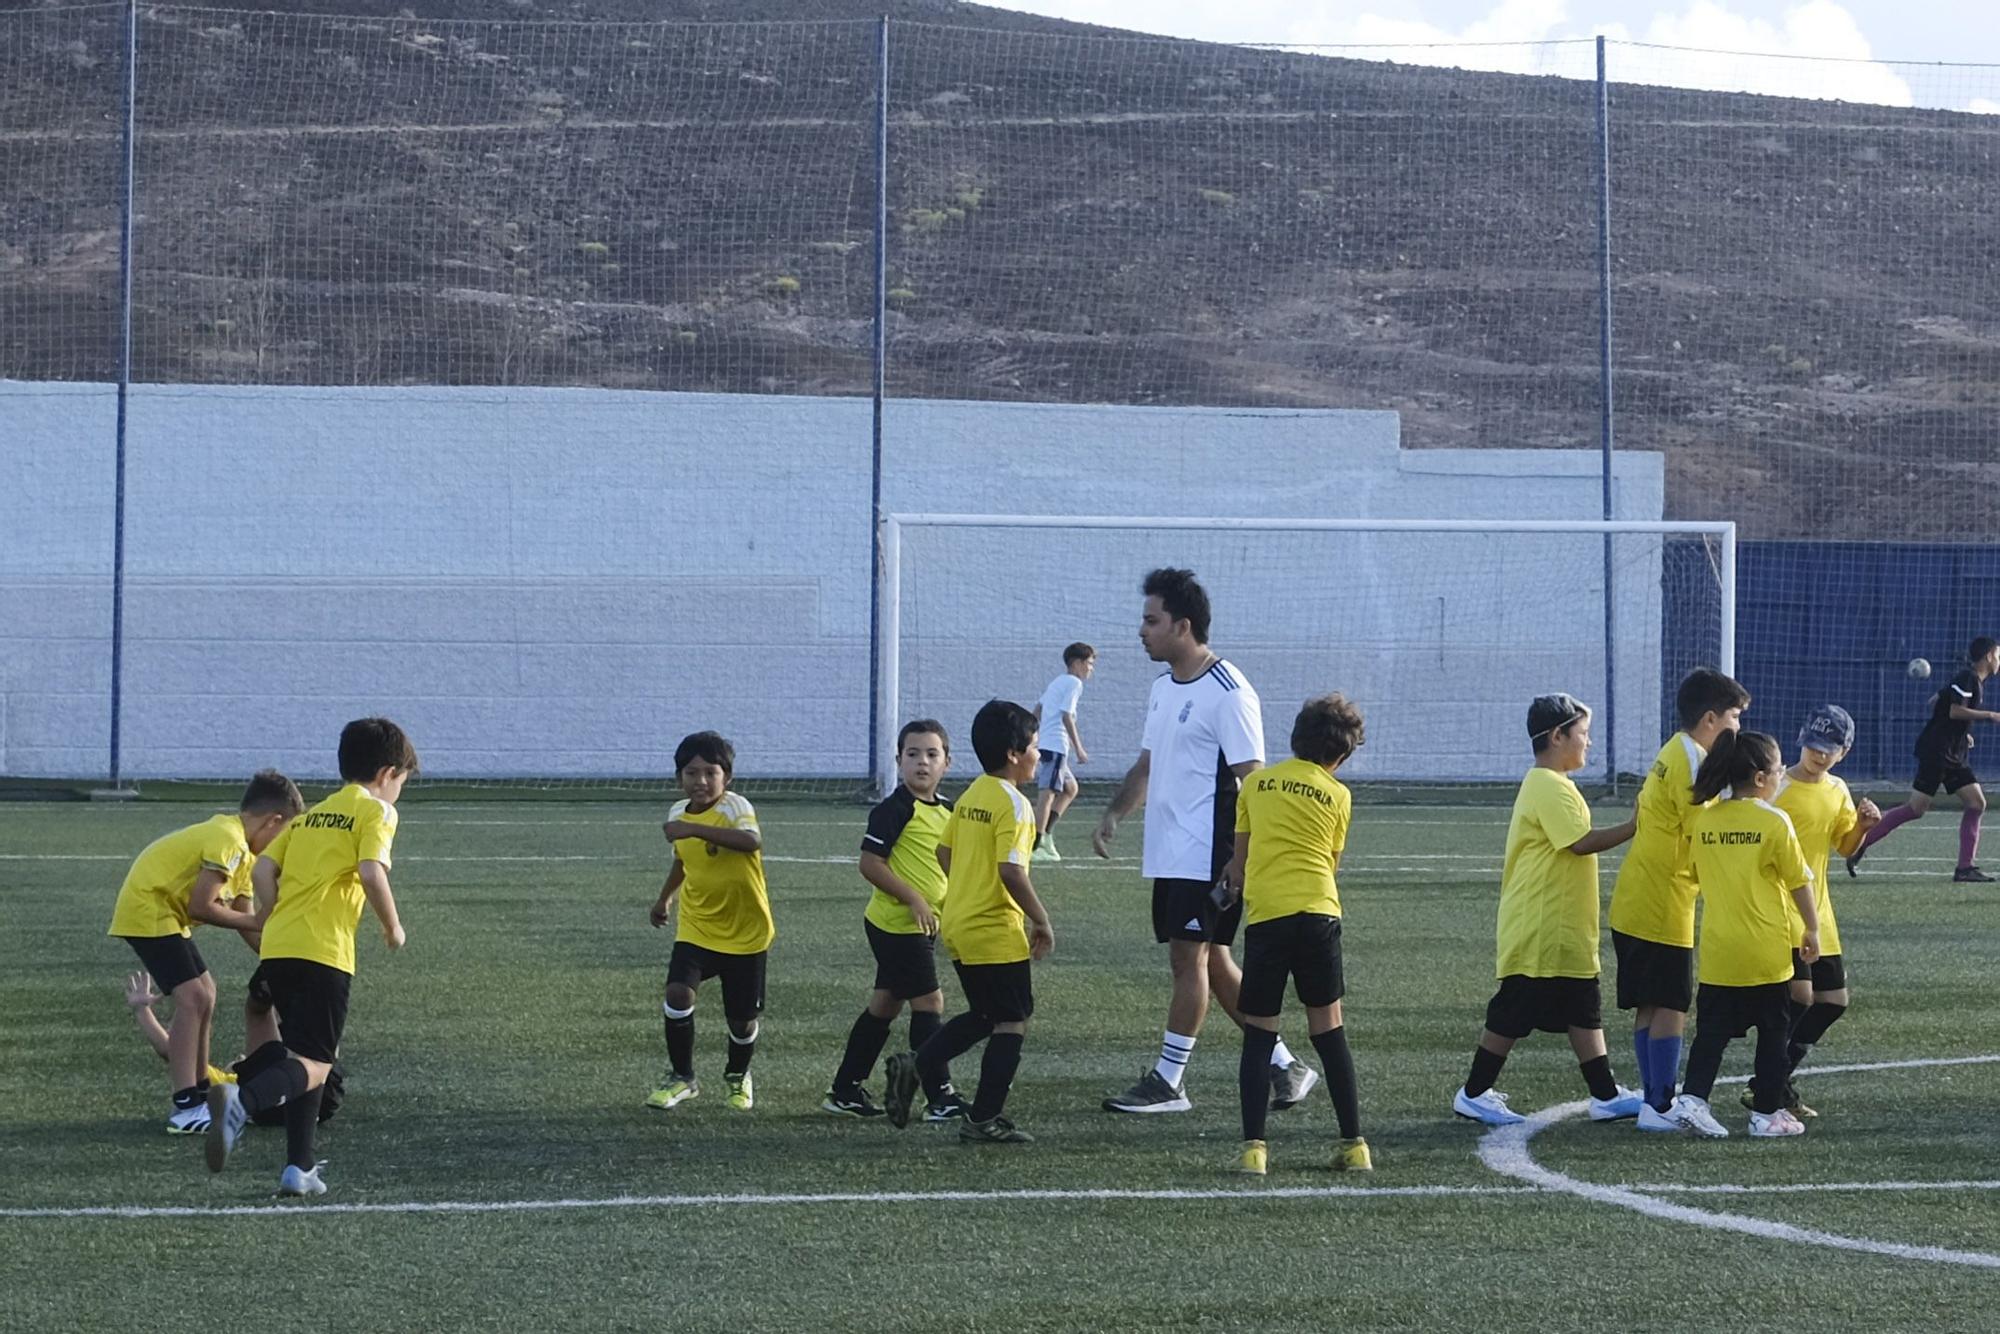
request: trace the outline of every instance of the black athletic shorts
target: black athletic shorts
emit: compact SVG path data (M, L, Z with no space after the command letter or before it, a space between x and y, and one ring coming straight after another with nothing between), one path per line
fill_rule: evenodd
M1805 962L1799 949L1795 948L1792 952L1792 961L1793 965L1792 982L1810 981L1812 974L1811 966Z
M732 954L713 950L685 940L677 940L673 946L668 967L667 981L695 990L709 977L721 977L724 1015L731 1020L747 1020L759 1017L764 1007L768 950L750 954Z
M1919 755L1916 775L1911 786L1926 795L1935 795L1941 787L1946 793L1955 793L1962 788L1979 782L1977 775L1969 765L1961 762L1955 763L1939 758Z
M1504 977L1486 1010L1485 1029L1499 1036L1517 1040L1536 1032L1566 1033L1570 1029L1602 1029L1601 989L1598 978L1538 977L1517 974Z
M1239 1007L1242 1014L1263 1018L1276 1017L1281 1011L1286 980L1292 979L1300 1003L1308 1007L1328 1006L1345 996L1340 919L1329 915L1300 913L1248 925L1244 931L1245 946Z
M1728 986L1704 983L1700 986L1696 1003L1696 1033L1711 1028L1726 1032L1732 1038L1744 1036L1753 1029L1788 1031L1791 1021L1789 983L1780 982L1754 986Z
M1810 965L1810 977L1815 992L1832 992L1846 989L1848 985L1843 956L1839 954L1821 956Z
M280 1037L286 1049L312 1060L331 1064L336 1059L348 1011L352 975L334 967L305 959L279 958L263 960L248 982L251 1002L277 1009Z
M993 964L968 964L955 962L954 966L970 1011L993 1023L1023 1022L1031 1018L1034 1007L1030 961Z
M871 921L864 921L865 932L877 965L874 983L874 989L888 992L895 1000L905 1001L931 994L940 989L935 960L935 938L921 932L901 933L885 931Z
M1153 881L1152 914L1156 940L1161 943L1177 940L1207 942L1227 947L1233 944L1243 914L1240 895L1228 908L1218 908L1213 897L1216 882L1164 878Z
M205 974L208 970L192 938L176 934L153 937L123 936L163 994L169 994L178 987Z
M1694 953L1692 949L1645 940L1613 930L1611 936L1618 967L1616 998L1617 1008L1629 1010L1644 1007L1656 1007L1684 1013L1690 1010L1694 993Z

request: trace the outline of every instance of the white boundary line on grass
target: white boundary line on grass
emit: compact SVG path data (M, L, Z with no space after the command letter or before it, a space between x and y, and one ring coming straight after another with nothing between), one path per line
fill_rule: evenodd
M2000 1270L2000 1254L1916 1245L1838 1234L1758 1217L1706 1210L1653 1198L1644 1186L1610 1185L1583 1181L1539 1164L1528 1147L1534 1136L1559 1122L1584 1113L1587 1103L1579 1101L1544 1108L1520 1124L1495 1128L1481 1139L1477 1152L1483 1164L1500 1175L1539 1188L1628 1209L1656 1219L1772 1240L1942 1264ZM2000 1054L1957 1058L1936 1058L1814 1067L1814 1076L1842 1073L1978 1065L2000 1063ZM1988 1183L1963 1183L1967 1187L1990 1188ZM1707 1193L1723 1193L1712 1187Z

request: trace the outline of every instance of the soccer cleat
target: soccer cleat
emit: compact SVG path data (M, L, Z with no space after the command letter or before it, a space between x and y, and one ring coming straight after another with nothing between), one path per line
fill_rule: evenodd
M1035 860L1053 863L1060 863L1063 859L1053 842L1052 836L1045 836L1034 851L1033 856Z
M1268 1154L1266 1140L1250 1140L1244 1142L1234 1170L1239 1174L1263 1177L1268 1174Z
M948 1089L938 1100L930 1103L927 1108L924 1120L929 1123L940 1123L964 1118L969 1112L969 1107L955 1091Z
M1336 1151L1332 1166L1334 1171L1345 1172L1370 1172L1374 1170L1370 1150L1364 1138L1357 1137L1350 1139L1343 1139Z
M1955 869L1952 879L1954 883L1994 883L1994 877L1986 874L1976 866L1963 866Z
M320 1170L324 1163L316 1163L311 1170L303 1170L289 1163L282 1172L277 1195L291 1197L312 1197L326 1194L328 1187L320 1175Z
M248 1121L248 1114L243 1106L238 1088L235 1084L213 1084L210 1089L207 1104L209 1123L206 1128L205 1158L210 1172L220 1172L225 1167L229 1154L239 1140Z
M835 1114L861 1119L869 1119L885 1115L885 1109L875 1103L865 1089L858 1086L850 1090L829 1090L822 1104L822 1110Z
M1788 1081L1785 1090L1784 1108L1797 1118L1817 1118L1819 1113L1802 1102L1795 1085ZM1746 1110L1755 1111L1755 1092L1750 1086L1746 1085L1739 1097L1739 1103Z
M1183 1112L1191 1110L1192 1105L1184 1090L1169 1084L1153 1069L1148 1069L1133 1086L1122 1094L1104 1099L1101 1105L1105 1111L1138 1114Z
M748 1111L754 1107L754 1086L751 1075L747 1071L740 1074L725 1074L726 1105L735 1110Z
M908 1125L913 1101L921 1083L914 1053L903 1051L892 1055L887 1062L884 1100L886 1113L891 1124L900 1130Z
M1645 1104L1643 1097L1640 1093L1620 1085L1612 1099L1601 1100L1594 1097L1589 1099L1588 1114L1590 1121L1605 1122L1636 1118Z
M959 1132L960 1141L966 1143L1016 1144L1028 1144L1034 1142L1032 1136L1018 1129L1006 1117L997 1115L984 1122L974 1121L968 1116L962 1121Z
M1278 1111L1288 1110L1303 1101L1319 1081L1320 1075L1304 1062L1296 1060L1283 1067L1273 1067L1271 1073L1271 1110Z
M1657 1133L1681 1133L1683 1126L1668 1114L1642 1102L1636 1121L1637 1128L1642 1131Z
M1727 1138L1729 1132L1715 1117L1706 1099L1683 1093L1675 1098L1666 1115L1685 1131L1704 1138Z
M1476 1098L1468 1096L1463 1087L1455 1093L1452 1106L1455 1115L1491 1126L1504 1126L1523 1123L1527 1118L1510 1110L1507 1105L1508 1096L1494 1089L1488 1089Z
M166 1123L166 1132L170 1135L184 1136L204 1133L211 1122L211 1115L205 1103L198 1103L192 1106L174 1110Z
M1845 869L1850 878L1856 878L1858 868L1866 854L1865 847L1844 858Z
M1752 1111L1749 1120L1749 1135L1754 1138L1779 1138L1803 1135L1806 1129L1802 1121L1785 1109L1780 1109L1768 1114Z
M669 1109L697 1096L699 1092L697 1081L692 1077L685 1077L675 1074L670 1074L665 1084L653 1090L644 1101L644 1106L650 1109L663 1110Z

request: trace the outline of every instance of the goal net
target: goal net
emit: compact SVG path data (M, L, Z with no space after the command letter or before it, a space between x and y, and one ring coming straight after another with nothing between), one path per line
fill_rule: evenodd
M1079 731L1092 762L1079 772L1084 781L1116 779L1137 755L1150 682L1162 670L1138 644L1142 577L1159 565L1194 569L1212 599L1211 647L1237 665L1260 695L1270 758L1281 758L1302 700L1339 689L1362 707L1368 741L1342 773L1359 782L1478 783L1517 780L1530 758L1523 722L1533 695L1566 690L1594 707L1594 745L1586 781L1643 773L1672 723L1671 695L1682 674L1698 664L1734 668L1735 529L1730 523L890 515L883 525L884 583L878 641L877 754L889 755L902 720L929 716L947 724L964 764L970 762L968 724L982 702L1003 696L1033 707L1073 640L1095 646L1098 666L1078 708Z

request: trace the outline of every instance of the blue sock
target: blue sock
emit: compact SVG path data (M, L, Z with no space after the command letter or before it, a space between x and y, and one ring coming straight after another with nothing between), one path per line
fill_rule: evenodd
M1667 1037L1652 1037L1649 1041L1649 1056L1648 1060L1649 1082L1654 1088L1649 1100L1656 1109L1664 1111L1676 1084L1682 1055L1683 1038L1680 1034Z
M1646 1028L1635 1028L1633 1036L1633 1044L1639 1087L1649 1103L1653 1092L1653 1083L1650 1073L1650 1053L1649 1048L1650 1030Z

